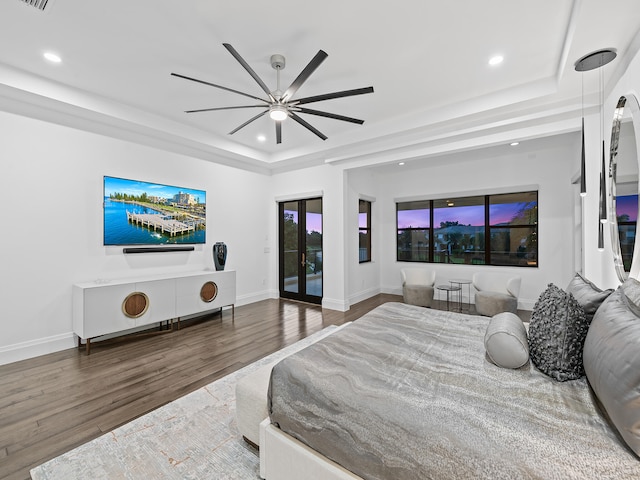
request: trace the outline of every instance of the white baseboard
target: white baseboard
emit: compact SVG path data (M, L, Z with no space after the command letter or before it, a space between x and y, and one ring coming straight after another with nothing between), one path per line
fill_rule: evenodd
M265 290L265 291L254 294L241 297L237 297L237 301L236 306L249 304L268 299L280 299L280 294L279 290ZM322 308L326 308L332 310L342 311L343 312L348 310L350 306L350 302L347 300L331 299L323 296L322 303Z
M325 297L322 300L322 308L339 311L342 312L346 312L350 307L349 300L330 299Z
M356 293L350 296L348 300L350 306L365 300L374 296L381 293L381 289L376 287Z
M400 295L401 296L403 294L402 289L402 287L394 287L384 286L379 289L379 293L396 295Z
M76 347L76 336L70 332L69 333L52 336L6 346L0 348L0 365L11 363L55 352Z
M237 296L236 299L236 306L246 305L260 301L273 298L279 298L279 292L270 290L263 290L263 291L247 295Z

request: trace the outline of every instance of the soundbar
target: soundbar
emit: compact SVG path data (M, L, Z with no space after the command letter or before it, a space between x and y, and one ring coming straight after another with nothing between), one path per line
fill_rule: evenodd
M175 252L192 251L195 249L194 246L179 246L177 247L127 247L123 248L123 253L127 254L148 253L171 252Z

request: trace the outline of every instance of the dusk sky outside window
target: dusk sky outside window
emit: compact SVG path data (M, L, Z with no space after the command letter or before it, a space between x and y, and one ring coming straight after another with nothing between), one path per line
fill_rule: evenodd
M520 202L518 203L492 204L490 207L490 217L491 225L509 224L519 212L529 204L526 202Z
M484 205L478 205L476 206L456 207L438 208L434 209L434 224L437 228L443 222L452 221L457 221L461 224L465 225L480 226L484 224ZM495 204L490 206L490 212L491 224L493 225L510 223L520 210L526 206L526 202L515 203ZM429 209L422 209L420 210L402 210L398 211L398 228L429 228Z
M307 232L314 232L322 233L322 214L312 213L306 213L306 222ZM294 223L298 224L298 211L286 210L284 212L287 216L292 215Z
M462 225L480 226L484 225L484 205L475 205L473 206L452 207L436 208L434 210L434 227L439 228L442 223L449 222L457 222Z
M616 196L616 214L618 217L624 214L628 215L628 221L635 222L637 221L638 207L638 195L630 195L626 196Z
M429 228L429 209L420 209L418 210L398 210L397 215L398 228Z
M314 213L307 213L306 219L307 227L307 232L311 232L316 231L314 232L322 233L322 214Z

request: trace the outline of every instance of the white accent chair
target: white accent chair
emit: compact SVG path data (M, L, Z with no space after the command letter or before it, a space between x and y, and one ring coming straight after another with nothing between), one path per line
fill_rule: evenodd
M426 307L431 307L434 297L435 271L422 268L401 268L403 295L404 302L408 304Z
M521 282L521 277L510 274L490 272L480 272L473 275L472 282L474 287L477 291L475 295L475 304L476 312L480 315L489 316L493 316L499 313L506 312L517 313L517 305Z

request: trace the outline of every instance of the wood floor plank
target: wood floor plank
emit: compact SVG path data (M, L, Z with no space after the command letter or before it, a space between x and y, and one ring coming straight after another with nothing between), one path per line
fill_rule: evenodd
M27 360L0 366L0 479L25 480L30 478L30 469L247 365L330 325L339 325L356 319L383 302L402 300L399 296L381 294L355 305L347 312L324 310L318 306L285 300L271 299L236 308L234 318L228 309L181 322L181 329L168 334L118 339L113 341L92 343L92 353L88 357L83 349L75 348Z

